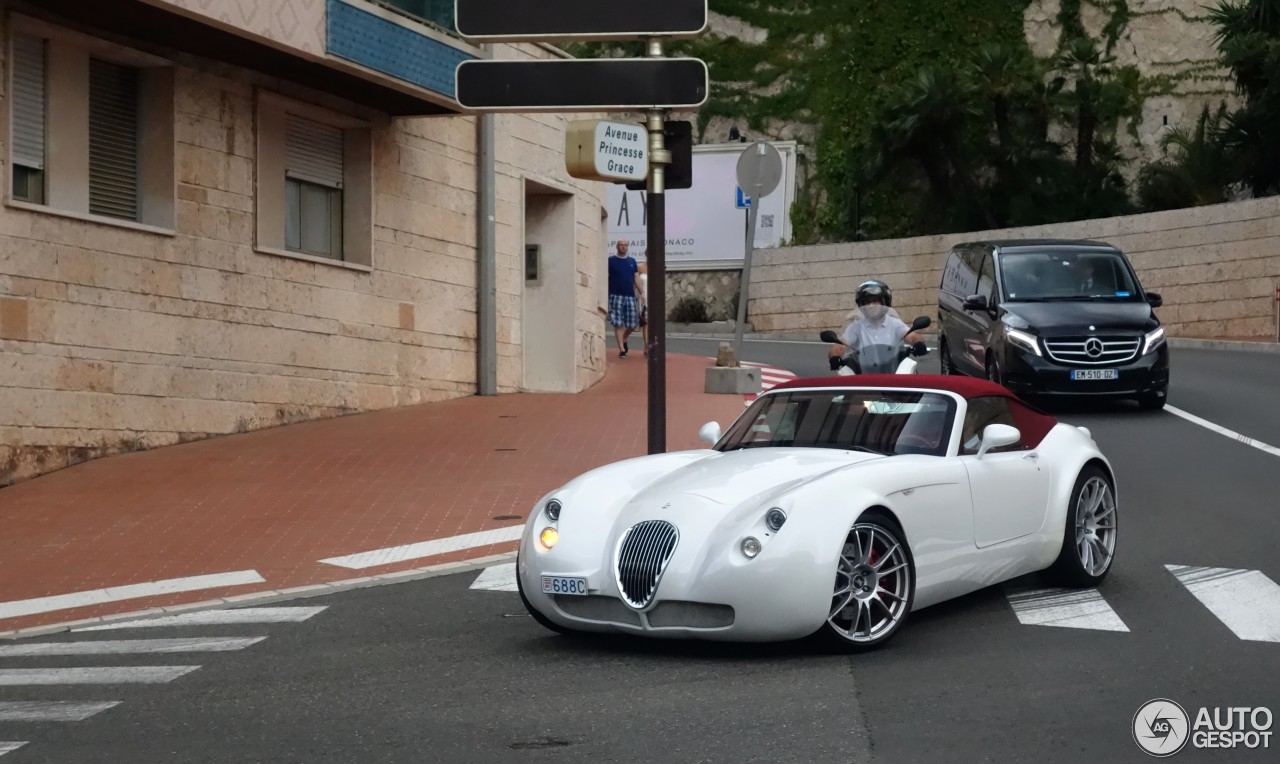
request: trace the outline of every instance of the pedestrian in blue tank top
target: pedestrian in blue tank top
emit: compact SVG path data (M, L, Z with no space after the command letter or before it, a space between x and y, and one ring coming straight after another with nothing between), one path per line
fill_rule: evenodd
M629 244L628 240L622 239L617 242L617 255L609 257L609 319L614 329L620 357L626 357L629 351L628 339L638 326L643 291L640 283L638 262L627 254Z

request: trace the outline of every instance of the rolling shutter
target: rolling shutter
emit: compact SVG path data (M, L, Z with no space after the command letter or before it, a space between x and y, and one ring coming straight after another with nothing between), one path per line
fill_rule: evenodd
M89 211L94 214L138 220L138 75L135 69L91 58L90 64L89 165Z
M341 189L343 177L343 135L341 129L307 120L288 113L286 119L286 177L320 184Z
M44 170L45 144L45 52L43 39L15 35L13 42L13 159L16 164L35 169Z

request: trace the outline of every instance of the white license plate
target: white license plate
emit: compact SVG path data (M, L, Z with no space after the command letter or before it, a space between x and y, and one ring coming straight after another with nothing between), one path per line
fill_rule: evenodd
M542 592L549 593L571 595L588 595L587 582L586 578L555 576L542 576Z
M1070 375L1071 379L1079 381L1094 380L1114 380L1118 378L1118 373L1116 369L1077 369L1071 371Z

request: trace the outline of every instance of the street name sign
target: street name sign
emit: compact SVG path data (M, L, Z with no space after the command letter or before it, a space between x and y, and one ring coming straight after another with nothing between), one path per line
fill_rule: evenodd
M662 37L670 39L692 39L704 33L708 26L708 0L645 0L617 3L600 0L455 0L455 26L461 37L473 42L631 40L649 37Z
M639 124L599 120L576 120L567 126L565 145L566 168L570 176L582 179L610 182L643 180L647 177L649 159L647 130Z
M709 72L705 62L696 58L638 58L630 59L484 60L465 60L456 67L456 99L460 106L470 110L512 112L595 112L646 109L696 109L707 101L709 90Z

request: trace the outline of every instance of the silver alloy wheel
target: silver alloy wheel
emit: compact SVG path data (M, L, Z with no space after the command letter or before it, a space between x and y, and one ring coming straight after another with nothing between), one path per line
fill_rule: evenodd
M1102 477L1094 476L1089 479L1082 488L1077 499L1075 518L1077 553L1084 571L1091 576L1098 576L1106 571L1113 557L1116 541L1116 502L1109 484Z
M838 562L836 579L828 621L833 630L843 638L859 643L875 641L891 631L905 615L912 574L904 548L894 534L881 525L873 523L857 523L850 531Z

